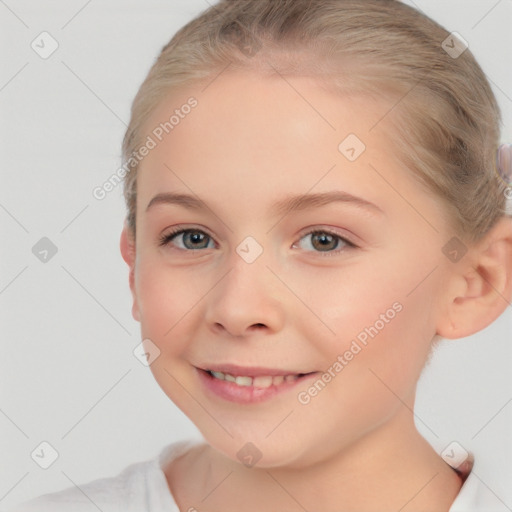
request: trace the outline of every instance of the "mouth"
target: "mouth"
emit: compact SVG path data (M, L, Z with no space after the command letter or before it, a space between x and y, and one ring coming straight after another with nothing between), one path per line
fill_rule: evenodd
M225 373L220 371L206 370L207 373L216 379L234 383L239 386L245 387L268 388L272 386L277 386L282 384L285 382L294 382L309 374L298 374L276 375L277 376L267 375L254 376L244 375L233 375L229 373Z
M292 389L304 381L318 374L318 372L298 373L293 373L289 371L276 370L261 368L245 368L230 366L200 369L196 367L201 381L207 393L211 393L228 401L247 404L261 402Z

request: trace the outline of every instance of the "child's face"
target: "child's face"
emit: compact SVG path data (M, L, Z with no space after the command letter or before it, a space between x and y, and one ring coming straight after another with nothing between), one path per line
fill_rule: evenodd
M393 105L332 95L309 78L262 78L255 74L224 72L204 90L190 87L169 97L146 124L147 136L193 96L199 102L141 162L138 179L134 317L141 322L142 338L149 338L161 352L150 368L162 389L196 424L210 444L232 458L249 441L262 453L261 465L302 465L331 455L387 422L399 429L405 428L404 403L412 408L416 383L430 351L431 340L443 318L443 295L454 265L441 251L453 234L447 230L438 200L422 190L395 158L390 141L396 142L384 116ZM251 367L264 368L263 374L314 374L267 389L261 401L250 401L259 392L208 376L202 370L213 369L252 376ZM335 192L359 197L375 206L353 201L337 201L284 213L274 209L274 204L296 195ZM157 201L146 207L157 194L187 194L208 204L206 210ZM352 162L337 147L350 134L355 134L367 148ZM176 227L193 230L160 246L159 239ZM360 147L350 140L343 147L350 158L357 157ZM358 247L352 247L329 233L344 237ZM233 365L247 369L237 372Z

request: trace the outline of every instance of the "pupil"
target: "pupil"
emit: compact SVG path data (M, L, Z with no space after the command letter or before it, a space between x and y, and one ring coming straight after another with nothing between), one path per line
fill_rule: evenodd
M201 233L197 232L193 232L188 234L189 238L189 242L190 241L192 245L196 245L201 242L201 237L203 236Z
M332 235L330 235L323 233L325 234L319 234L315 235L315 237L319 242L320 240L320 246L324 248L328 247L332 245L333 239Z

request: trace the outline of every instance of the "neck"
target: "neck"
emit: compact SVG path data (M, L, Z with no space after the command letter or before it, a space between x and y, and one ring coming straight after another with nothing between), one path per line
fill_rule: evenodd
M448 511L460 489L461 482L458 476L435 452L415 428L412 412L404 406L393 418L373 431L368 433L350 446L316 463L298 468L248 468L226 457L209 446L203 446L188 458L184 458L169 480L180 479L185 482L185 487L169 484L181 508L188 511L193 500L200 509L201 500L206 508L212 512L244 509L246 511L267 509L284 510L364 511L371 510L402 512L417 510ZM194 486L187 486L187 482L194 481Z

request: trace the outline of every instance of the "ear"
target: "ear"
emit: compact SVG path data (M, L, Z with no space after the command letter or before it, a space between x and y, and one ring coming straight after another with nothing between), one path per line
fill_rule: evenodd
M503 217L493 227L474 247L470 248L464 258L456 264L451 281L447 307L437 327L437 334L444 338L454 339L471 335L485 328L501 315L506 308L511 305L512 297L512 217Z
M123 259L129 265L129 284L133 299L132 310L132 316L136 321L140 321L140 318L134 281L135 263L136 256L135 241L134 235L132 231L128 226L127 221L125 220L120 239L120 248Z

